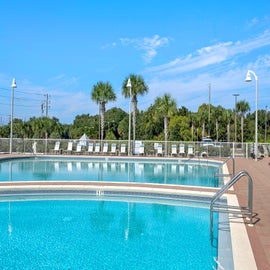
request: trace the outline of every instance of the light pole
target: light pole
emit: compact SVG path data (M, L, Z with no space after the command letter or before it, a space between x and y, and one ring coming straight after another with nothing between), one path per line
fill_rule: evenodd
M254 146L255 161L257 161L258 155L258 78L255 73L251 70L248 70L245 81L247 82L251 82L252 81L251 77L251 73L254 77L256 82L256 101L255 118L255 148Z
M13 78L11 87L12 87L11 104L11 116L10 133L10 154L12 154L12 149L13 133L13 120L14 104L14 88L17 88L16 82L15 78Z
M266 105L265 114L265 137L264 140L266 144L267 138L267 107Z
M208 133L209 139L211 137L210 134L210 114L211 106L210 108L211 104L211 85L209 82L209 95L208 110Z
M237 115L236 111L237 107L237 96L238 98L239 94L233 94L233 95L235 98L235 135L234 138L235 136L234 141L235 143L237 140Z
M129 78L126 86L128 87L130 91L130 95L129 110L129 123L128 138L128 156L130 156L131 144L130 145L131 137L131 89L132 87L130 78Z

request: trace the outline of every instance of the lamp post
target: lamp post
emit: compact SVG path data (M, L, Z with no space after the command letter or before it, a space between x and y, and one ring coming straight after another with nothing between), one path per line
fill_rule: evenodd
M265 114L265 137L264 140L266 144L267 138L267 107L266 105Z
M247 82L251 82L252 81L251 77L251 73L254 77L256 82L256 101L255 118L255 145L254 149L255 161L257 161L258 155L258 78L255 73L251 70L248 70L245 81Z
M209 95L208 110L208 136L211 137L210 134L210 117L211 103L211 85L209 82Z
M129 111L129 123L128 138L128 156L130 156L131 144L130 145L131 137L131 87L132 87L130 78L129 78L126 86L129 88L130 92L130 96Z
M234 138L235 136L234 141L235 143L237 140L237 115L236 111L237 107L236 109L237 105L237 97L240 95L238 94L233 94L233 95L235 98L235 134Z
M14 105L14 88L18 88L17 87L15 78L13 78L11 87L12 87L11 104L11 116L10 133L10 154L12 154L12 149L13 133L13 121Z

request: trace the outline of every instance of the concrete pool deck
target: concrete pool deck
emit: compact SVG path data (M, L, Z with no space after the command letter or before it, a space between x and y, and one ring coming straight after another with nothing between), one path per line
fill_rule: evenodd
M266 157L261 160L256 161L252 159L236 158L235 161L235 171L236 175L240 171L244 170L249 173L253 180L253 211L258 213L258 222L252 227L245 225L242 221L241 225L245 226L247 231L251 247L256 261L257 269L262 270L270 270L270 217L269 213L270 205L270 157ZM246 205L247 191L247 181L239 181L234 186L234 190L228 193L235 194L240 205ZM163 192L176 193L180 190L187 192L194 192L208 194L213 194L215 189L188 187L177 187L174 186L165 188L159 187ZM42 182L42 188L49 189L53 184L56 188L58 184L60 189L72 188L72 185L55 182L46 183ZM142 184L135 187L137 189L142 187L153 191L153 186L150 184ZM73 187L77 184L77 188L86 188L85 182L80 183L76 182ZM228 161L227 164L229 172L232 173L232 162ZM39 183L31 183L30 186L37 189L41 184ZM23 183L16 183L17 189L23 189ZM8 188L9 184L1 183L2 188ZM92 189L97 190L101 183L93 183L97 186ZM0 156L0 157L7 158L10 156L8 155ZM239 252L233 256L237 259ZM240 250L246 248L242 246L238 249ZM237 268L235 269L252 269L250 268ZM25 155L21 155L18 157L25 157ZM16 157L16 155L12 155L12 157ZM112 184L111 187L117 184Z
M247 171L253 179L253 212L259 213L258 214L259 221L253 226L246 225L246 228L257 266L258 270L270 270L270 158L266 157L256 162L254 159L235 158L235 171L236 173L243 170ZM247 181L238 181L234 186L235 193L237 196L240 205L246 205L247 195ZM228 161L228 168L231 173L232 171L232 164Z

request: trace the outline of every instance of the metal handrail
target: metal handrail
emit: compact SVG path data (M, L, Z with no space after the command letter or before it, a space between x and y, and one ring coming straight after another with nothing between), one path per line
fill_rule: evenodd
M210 205L210 228L211 238L213 234L213 212L214 204L225 192L229 190L230 186L231 187L244 176L246 176L248 179L248 204L247 208L249 217L249 221L251 225L252 223L252 215L253 193L253 182L251 176L245 171L241 171L235 176L215 194L211 200Z
M232 160L232 164L233 178L235 175L235 161L234 157L229 157L221 164L223 165L227 163L231 158Z

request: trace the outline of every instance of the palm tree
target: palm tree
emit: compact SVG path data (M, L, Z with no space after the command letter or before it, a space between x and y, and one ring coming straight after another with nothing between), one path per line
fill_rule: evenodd
M191 125L191 135L192 133L191 141L194 141L194 131L195 127L196 119L197 118L196 113L191 113L193 112L189 113L189 121Z
M242 143L243 145L244 131L244 119L245 115L250 109L249 103L243 100L244 101L240 101L236 104L237 110L239 113L240 111L241 119L241 135Z
M232 110L228 109L226 110L225 110L224 114L224 118L226 122L227 134L227 142L230 142L230 130L231 122L233 115L233 114Z
M199 122L201 123L202 127L202 138L205 137L205 123L208 118L208 105L206 105L205 103L201 105L198 109L197 115L198 115Z
M163 95L165 96L156 98L154 105L157 113L161 115L164 119L164 126L165 146L165 155L167 155L167 148L168 134L168 130L169 118L175 114L177 113L177 107L176 100L172 98L170 94L165 94Z
M99 108L100 122L101 128L100 139L103 140L104 128L104 120L105 110L106 110L105 106L108 101L112 101L116 100L116 96L110 83L109 82L105 82L99 81L98 83L93 86L91 96L92 100L99 104Z
M216 141L219 141L219 123L222 117L223 108L220 105L218 106L215 108L214 107L214 111L213 115L215 119L216 125Z
M133 107L133 138L134 142L136 138L136 120L137 102L138 104L137 96L140 95L146 94L148 90L148 86L145 83L143 78L139 75L132 74L124 80L122 87L122 94L123 94L125 98L131 98L131 100ZM129 78L130 78L131 84L131 90L130 87L127 87L127 83Z

